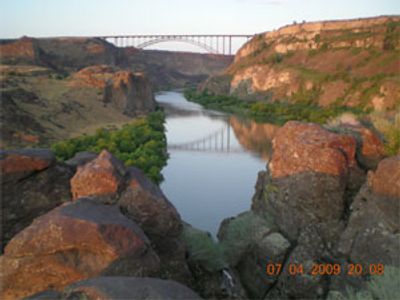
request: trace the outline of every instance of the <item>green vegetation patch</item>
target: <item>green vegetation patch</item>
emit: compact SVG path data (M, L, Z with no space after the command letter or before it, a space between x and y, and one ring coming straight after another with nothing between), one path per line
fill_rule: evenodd
M63 161L72 158L77 152L86 151L99 152L105 148L123 161L128 166L135 166L139 168L150 178L157 183L161 182L163 178L160 172L166 164L168 158L166 137L164 131L164 126L165 116L163 112L160 111L149 114L147 117L139 118L117 130L112 130L101 128L93 135L87 135L58 142L51 146L58 159Z
M323 108L315 104L304 101L300 101L296 103L290 103L286 101L277 102L255 101L243 101L233 96L217 95L212 95L205 91L199 94L194 89L185 91L185 97L189 100L200 104L207 108L225 111L229 113L233 113L245 116L259 122L267 122L282 125L290 120L294 120L318 123L322 124L326 123L329 119L333 118L345 112L351 112L357 115L365 114L361 109L333 105L329 107ZM311 92L318 93L318 90Z
M382 133L385 143L385 149L387 155L395 155L400 154L400 109L393 118L394 119L389 119L380 113L374 113L370 115L371 121L373 125L376 129Z
M186 244L189 255L189 260L199 264L209 271L212 272L221 270L228 265L226 265L225 260L223 256L223 252L220 244L216 243L208 232L201 231L188 225L184 227L182 236L183 240Z

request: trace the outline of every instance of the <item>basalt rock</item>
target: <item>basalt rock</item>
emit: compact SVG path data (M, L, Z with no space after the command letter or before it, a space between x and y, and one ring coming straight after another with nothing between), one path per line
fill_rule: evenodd
M98 157L82 166L78 166L77 172L71 180L71 191L74 199L77 199L81 197L96 196L100 196L103 198L110 198L114 199L117 195L120 188L123 183L123 178L126 172L125 168L122 162L117 159L104 149L98 156Z
M150 83L143 73L134 73L127 71L119 71L113 75L112 80L106 85L105 90L104 102L109 103L128 116L134 116L139 113L144 113L152 111L155 109L156 105Z
M190 274L185 259L185 246L180 239L182 231L182 222L179 214L175 208L164 195L160 188L145 176L142 171L134 167L129 167L127 173L127 177L124 190L122 192L117 203L124 215L138 223L151 240L161 260L161 271L162 276L176 280L185 283L189 280Z
M73 174L71 170L66 166L55 162L55 157L51 151L42 149L28 149L20 150L2 151L0 164L2 169L1 184L1 193L2 199L1 203L2 213L2 236L1 247L2 249L13 236L26 227L37 217L49 211L62 203L71 200L70 188L69 181Z
M341 219L346 210L346 188L353 188L352 178L363 178L364 174L359 168L355 159L356 143L354 137L336 134L329 132L318 125L291 121L278 130L273 141L273 154L268 166L268 173L261 175L256 195L253 199L252 210L266 212L276 223L280 229L290 240L295 241L303 228L311 224L319 224L326 229L326 238L331 238L328 227L340 227Z
M118 207L106 205L87 199L81 199L72 203L65 204L36 219L32 224L13 238L5 249L5 253L1 258L2 271L1 280L3 284L1 295L2 299L22 298L50 288L60 290L72 282L100 275L146 276L156 273L159 267L159 259L150 246L149 241L139 226L121 214Z
M400 251L400 222L399 218L400 212L400 156L383 159L375 172L370 171L368 175L368 181L362 188L356 197L351 207L351 215L346 229L341 236L339 247L339 252L347 257L352 261L363 264L368 268L369 264L382 264L387 265L400 266L400 258L398 254Z
M17 150L0 150L0 166L2 177L2 182L17 181L26 177L35 172L43 170L47 168L51 165L55 163L55 156L50 150L44 149L21 149Z
M68 159L65 163L76 171L76 169L79 167L77 166L82 166L91 161L95 159L98 155L97 153L91 152L83 151L85 152L79 152L75 154L72 158Z

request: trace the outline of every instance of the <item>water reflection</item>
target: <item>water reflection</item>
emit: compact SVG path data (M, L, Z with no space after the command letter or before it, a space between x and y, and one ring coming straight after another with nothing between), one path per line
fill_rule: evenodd
M265 169L265 161L270 144L267 140L273 135L273 128L264 124L260 127L255 123L237 119L218 112L203 109L200 105L186 101L182 94L178 92L166 92L156 96L157 101L163 106L167 114L166 123L166 132L170 157L168 164L163 171L165 180L160 187L177 208L184 220L199 228L206 230L216 235L220 223L224 218L233 216L245 210L249 209L258 171Z
M275 125L266 123L261 124L250 120L240 119L234 116L229 118L229 122L234 131L236 137L241 145L249 151L255 152L261 156L265 162L269 160L272 148L272 141L279 127Z

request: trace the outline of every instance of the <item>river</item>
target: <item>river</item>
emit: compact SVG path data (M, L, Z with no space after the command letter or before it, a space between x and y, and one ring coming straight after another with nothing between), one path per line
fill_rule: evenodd
M166 133L170 158L167 165L163 170L164 182L160 185L167 197L175 206L185 221L198 228L209 232L215 237L218 231L219 226L223 219L234 216L250 208L258 172L265 169L270 141L262 135L270 136L275 127L259 125L253 122L246 121L221 113L205 109L200 105L187 101L181 92L170 92L157 93L156 99L166 112Z

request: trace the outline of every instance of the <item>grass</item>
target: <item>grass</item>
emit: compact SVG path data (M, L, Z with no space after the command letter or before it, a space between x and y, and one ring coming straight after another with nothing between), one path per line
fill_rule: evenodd
M161 174L161 170L166 164L168 157L166 149L167 145L164 130L164 122L165 118L164 113L159 111L148 115L147 117L137 119L130 123L125 125L120 129L109 129L101 128L93 135L88 135L70 139L54 143L51 147L58 159L64 161L74 156L77 152L86 151L99 152L105 148L112 153L118 158L125 162L126 166L135 166L139 168L150 178L156 183L160 183L163 179Z

